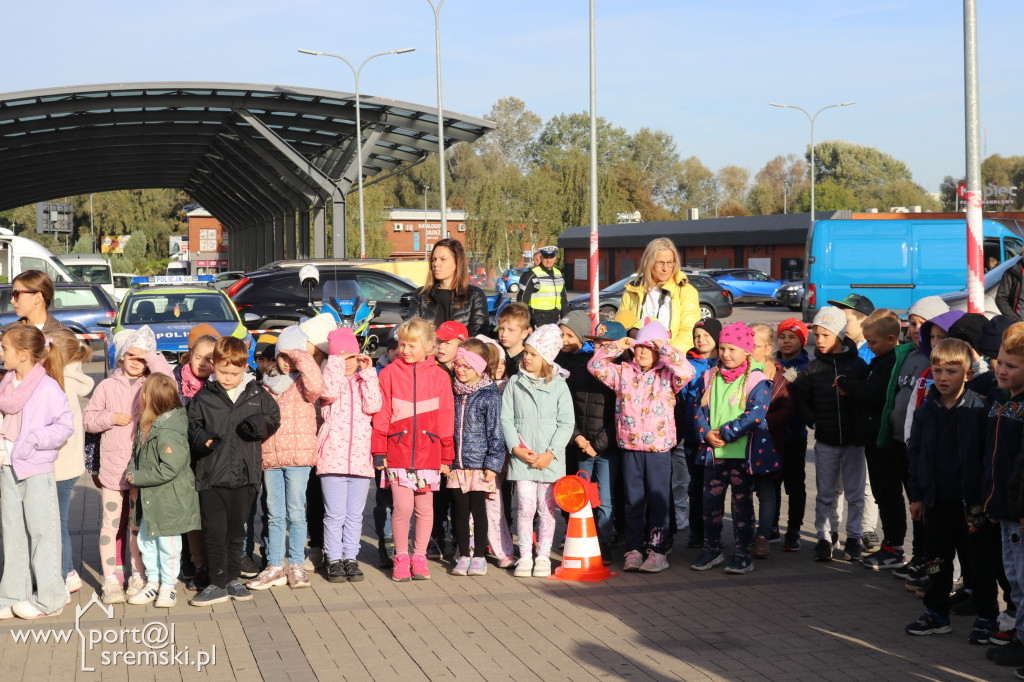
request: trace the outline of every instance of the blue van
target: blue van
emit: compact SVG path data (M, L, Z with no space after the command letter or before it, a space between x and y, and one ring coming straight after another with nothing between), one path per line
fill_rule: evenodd
M816 221L808 236L803 319L809 323L819 308L827 304L827 300L841 300L851 292L868 296L877 308L886 307L902 314L916 301L927 296L947 293L966 285L966 219L929 218L922 216L903 219L845 219ZM985 270L1021 254L1024 243L1024 222L1006 218L983 220Z

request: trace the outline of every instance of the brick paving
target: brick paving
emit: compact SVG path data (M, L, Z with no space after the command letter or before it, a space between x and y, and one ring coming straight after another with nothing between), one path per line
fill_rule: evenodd
M130 657L149 648L131 640L98 644L86 653L83 672L82 644L75 631L75 606L86 606L99 584L97 534L100 513L98 493L89 480L80 480L74 492L71 515L76 560L86 585L59 617L36 622L17 620L0 623L0 680L378 680L579 680L602 679L659 680L969 680L1012 679L1013 671L985 661L985 649L965 642L973 619L955 616L953 634L916 638L904 634L903 627L924 612L920 602L889 574L839 562L818 565L811 556L813 512L806 514L803 551L785 554L774 544L771 559L756 562L756 571L742 576L725 575L721 566L701 574L688 569L698 550L676 549L669 557L671 568L662 574L621 574L597 585L515 577L491 564L485 578L450 577L451 563L430 562L432 580L396 584L375 567L376 547L369 522L364 529L362 560L367 579L359 583L330 584L321 576L312 577L312 589L293 591L286 587L256 593L254 602L221 604L204 610L186 605L190 594L179 586L179 605L169 610L146 606L115 605L111 619L94 603L80 619L85 636L115 638L121 630L174 627L174 648L189 655L192 665L153 665ZM15 642L15 632L69 631L68 642ZM200 651L212 657L201 671L193 662ZM809 453L808 484L813 490L813 464Z

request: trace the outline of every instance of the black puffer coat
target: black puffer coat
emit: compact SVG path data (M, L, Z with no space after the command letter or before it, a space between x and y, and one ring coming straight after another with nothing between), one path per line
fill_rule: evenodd
M281 418L277 402L249 375L245 374L236 399L233 403L224 388L212 377L193 397L187 409L189 423L188 434L193 463L197 492L213 488L238 488L249 485L258 487L262 480L262 443L279 429ZM210 440L214 440L210 446L205 445Z
M851 395L841 396L835 384L837 377L843 376L852 381L865 380L868 374L868 366L858 355L856 347L852 341L845 339L842 352L835 354L823 354L815 348L815 357L799 375L794 385L795 389L797 413L804 423L815 429L815 439L829 445L865 445L873 440L868 432L869 426L859 414L858 401Z
M444 305L439 302L436 295L437 285L431 288L429 299L426 293L421 289L414 293L405 319L417 316L432 322L438 325L446 321L458 321L467 327L470 337L486 332L489 322L489 315L486 295L480 288L473 286L468 287L467 300L460 306L456 308L457 295L453 296L453 302L449 305Z
M616 448L615 413L616 398L613 392L597 380L587 369L587 363L593 356L593 352L587 353L561 354L555 361L570 373L567 382L573 401L575 420L573 434L568 447L578 450L574 440L580 435L587 439L598 454L606 453L610 448ZM580 453L581 461L586 456Z

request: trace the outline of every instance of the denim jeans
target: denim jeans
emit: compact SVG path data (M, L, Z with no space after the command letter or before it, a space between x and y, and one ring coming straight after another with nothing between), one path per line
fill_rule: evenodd
M343 559L356 559L358 554L362 528L363 515L371 479L364 477L329 474L319 476L325 508L324 524L324 548L328 562Z
M62 556L62 579L66 579L67 575L74 570L71 541L68 526L68 517L72 491L79 477L56 482L59 514L61 526Z
M689 490L691 478L689 466L687 461L685 444L681 443L671 452L671 486L676 532L689 529Z
M269 522L267 508L267 495L265 485L253 501L246 520L242 556L253 556L255 552L255 521L257 512L262 511L260 515L262 530L260 540L262 547L262 553L265 559L268 552L269 540Z
M595 523L600 543L610 543L614 533L613 516L613 483L618 475L621 464L621 455L617 449L613 449L592 457L582 456L578 464L578 469L587 472L593 482L597 484L601 505L594 510Z
M287 533L287 554L290 564L302 566L307 535L306 506L306 489L309 479L310 467L285 467L265 470L264 477L267 499L267 510L269 521L269 548L267 554L269 565L282 567L285 554L285 537Z
M775 476L768 474L754 477L754 485L758 502L756 535L771 539L776 510L779 504Z
M1024 608L1020 608L1024 601L1024 540L1019 521L1010 521L1000 520L1002 544L1002 558L1006 576L1010 584L1012 602L1017 605L1015 625L1018 633L1024 632Z
M139 527L138 540L139 549L146 571L147 581L165 586L174 586L181 568L180 562L182 545L180 534L160 537L149 535L144 517Z
M0 608L10 607L18 601L27 600L46 615L64 609L68 594L60 574L61 563L60 528L56 485L53 472L35 475L23 480L17 480L11 466L2 466L0 470L0 521L2 525L4 548L4 563L3 576L0 580ZM37 591L33 594L33 578Z

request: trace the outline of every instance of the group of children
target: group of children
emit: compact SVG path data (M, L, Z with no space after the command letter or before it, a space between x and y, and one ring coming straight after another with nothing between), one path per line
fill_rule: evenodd
M704 571L726 561L721 541L726 493L730 491L734 544L725 572L745 574L780 541L783 551L798 551L806 501L804 478L808 428L814 428L816 561L846 559L876 570L889 569L923 594L927 613L905 629L913 635L949 632L951 609L977 614L970 642L1009 644L990 653L998 663L1024 665L1024 644L1014 632L999 633L997 596L1002 586L1010 613L1024 596L1024 456L1024 325L949 310L937 297L920 300L909 310L907 343L897 315L855 295L819 310L810 329L794 318L772 327L703 320L694 327L692 348L676 349L660 321L616 319L591 330L589 315L575 310L557 324L531 329L529 308L511 303L498 317L497 339L470 337L464 325L412 318L398 327L376 368L349 329L336 328L328 314L286 329L260 352L258 374L247 372L247 345L201 324L190 333L188 357L172 372L147 327L115 336L116 370L97 386L83 412L77 404L93 387L80 368L89 351L68 331L45 335L32 325L17 325L2 336L5 375L0 387L0 494L6 560L0 587L0 619L58 614L82 583L73 569L67 525L70 488L85 469L82 433L101 434L89 465L103 505L99 542L105 603L175 605L177 579L183 574L197 590L193 606L252 599L251 590L308 587L306 539L320 533L324 573L330 582L362 580L357 558L369 486L376 486L374 517L382 564L397 582L431 577L428 559L440 556L449 519L455 548L454 575L485 575L488 550L517 577L550 575L556 516L553 484L567 472L587 470L601 493L595 516L602 556L610 563L614 544L625 543L624 571L663 572L676 535L701 552L690 568ZM261 491L265 511L264 568L246 577L243 570ZM908 504L914 527L913 560L904 550ZM959 560L965 588L951 596L955 558ZM882 540L877 543L869 510L877 504ZM780 528L782 487L788 496L788 519ZM845 499L845 541L840 549L838 532ZM308 503L314 490L322 497L322 513ZM813 330L813 359L805 350Z

